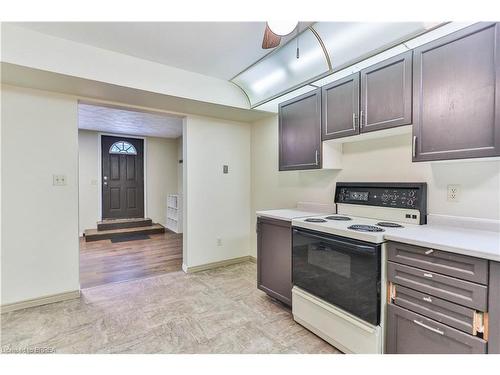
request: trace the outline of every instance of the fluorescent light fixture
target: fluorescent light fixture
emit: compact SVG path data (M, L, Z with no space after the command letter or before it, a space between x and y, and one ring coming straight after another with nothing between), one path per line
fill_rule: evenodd
M288 64L288 68L295 72L306 69L314 64L318 64L318 60L321 63L326 61L325 54L321 48L317 48L308 51L302 54L299 47L299 58L295 58Z
M281 20L283 21L268 21L267 24L273 33L279 36L285 36L293 32L296 28L298 24L298 21L286 21Z
M256 81L251 84L251 88L257 93L263 93L271 87L282 81L286 78L286 74L284 69L280 68L273 71Z

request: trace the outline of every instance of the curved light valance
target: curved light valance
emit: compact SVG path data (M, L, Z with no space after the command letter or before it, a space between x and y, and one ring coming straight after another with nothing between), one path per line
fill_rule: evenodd
M420 22L317 22L306 29L297 36L273 51L234 77L231 81L240 87L247 95L252 108L256 107L360 61L388 48L393 47L434 27L438 23L428 24ZM299 47L299 54L297 59L297 47Z

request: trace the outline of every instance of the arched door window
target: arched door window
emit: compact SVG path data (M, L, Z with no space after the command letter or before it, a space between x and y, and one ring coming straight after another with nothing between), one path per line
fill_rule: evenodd
M113 144L110 148L109 153L112 154L120 154L137 155L137 151L135 147L131 144L129 142L123 141L118 141Z

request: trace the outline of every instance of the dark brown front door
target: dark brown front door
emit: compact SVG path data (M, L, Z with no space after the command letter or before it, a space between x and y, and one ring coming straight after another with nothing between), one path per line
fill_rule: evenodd
M102 148L102 218L140 218L144 217L144 192L143 157L144 144L142 139L129 138L110 136L102 136L101 142Z

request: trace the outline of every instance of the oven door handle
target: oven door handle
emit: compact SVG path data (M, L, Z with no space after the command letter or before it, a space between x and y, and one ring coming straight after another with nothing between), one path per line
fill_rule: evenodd
M375 252L375 247L363 245L354 244L349 242L314 234L300 230L294 228L293 232L306 237L310 237L318 239L326 242L331 245L335 245L336 244L342 246L342 247L359 253L363 253L374 254Z

